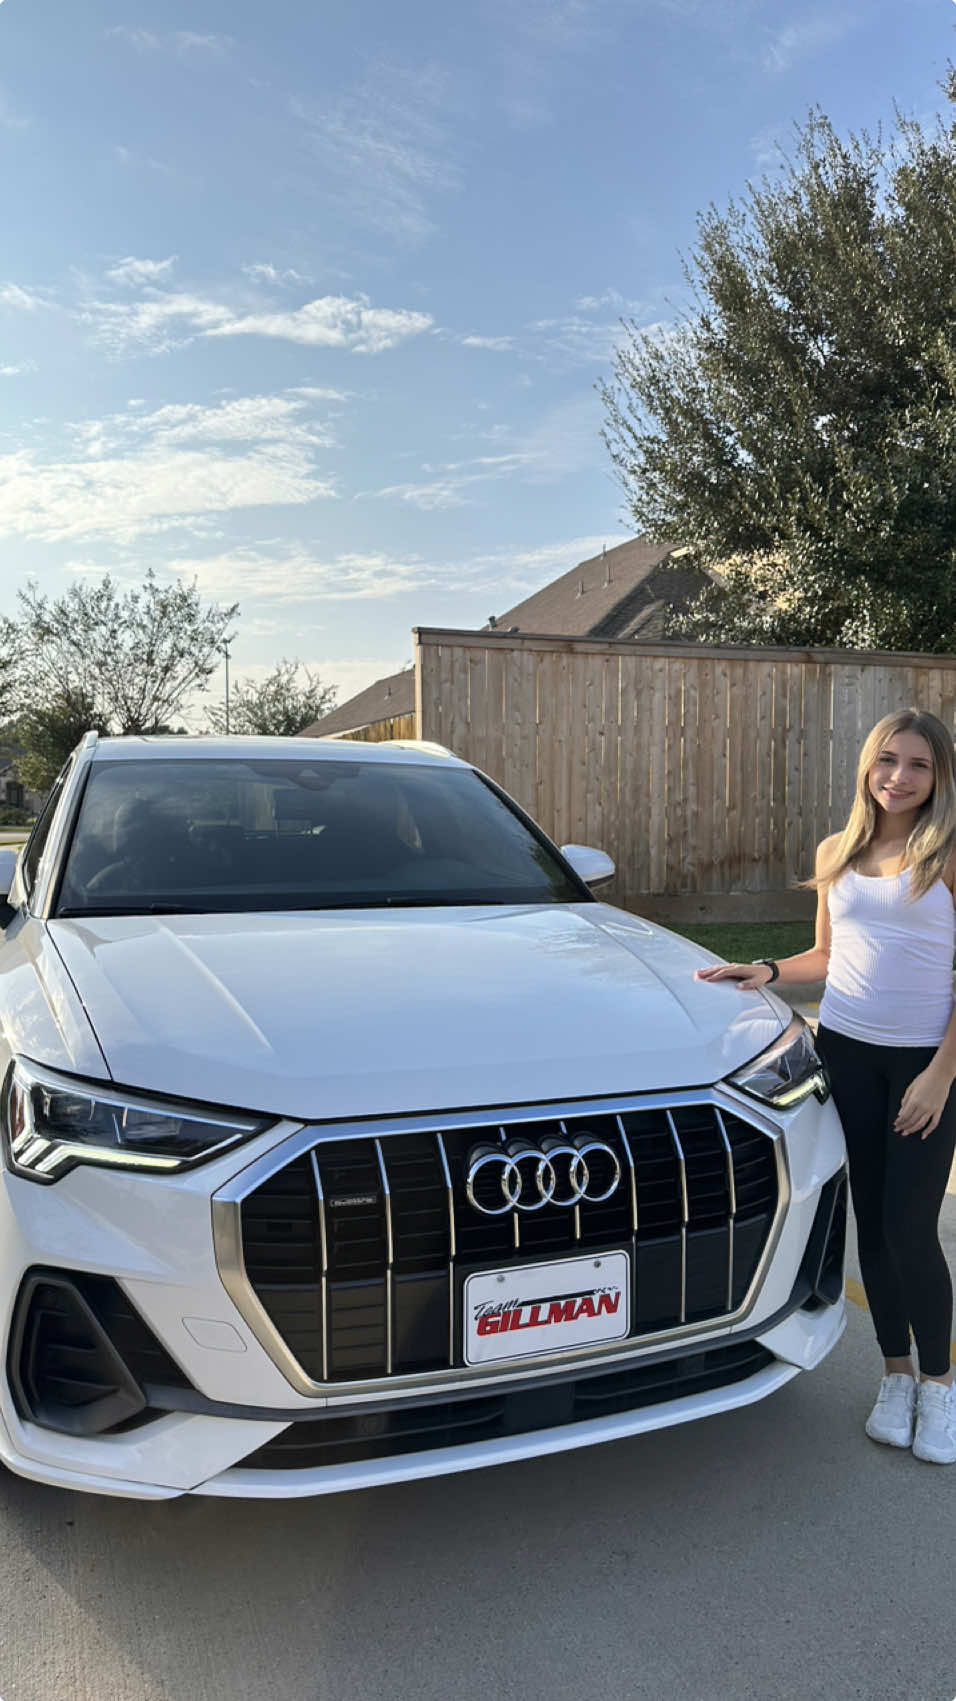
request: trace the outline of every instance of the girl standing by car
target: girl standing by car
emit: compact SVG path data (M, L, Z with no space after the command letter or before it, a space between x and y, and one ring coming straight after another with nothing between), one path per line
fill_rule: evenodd
M953 998L956 856L956 761L952 736L936 717L910 708L884 717L868 735L861 753L854 801L846 827L819 845L813 882L818 894L815 944L806 952L776 962L736 963L697 971L697 979L736 980L743 989L826 978L817 1038L846 1136L862 1278L886 1369L865 1431L873 1440L909 1448L921 1459L940 1464L956 1463L956 1401L950 1359L953 1295L949 1269L938 1238L938 1220L956 1145L956 1017ZM911 1354L911 1331L920 1360L917 1386Z

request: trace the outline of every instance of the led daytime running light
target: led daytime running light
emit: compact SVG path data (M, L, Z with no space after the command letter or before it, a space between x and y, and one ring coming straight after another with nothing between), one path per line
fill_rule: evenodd
M751 1096L782 1110L790 1110L814 1094L822 1103L830 1094L825 1072L814 1049L812 1032L800 1016L795 1016L787 1028L774 1042L748 1064L728 1077L730 1084Z
M18 1058L10 1067L0 1100L0 1118L10 1166L17 1175L50 1184L79 1164L166 1175L195 1165L267 1129L272 1120L119 1092L65 1076Z

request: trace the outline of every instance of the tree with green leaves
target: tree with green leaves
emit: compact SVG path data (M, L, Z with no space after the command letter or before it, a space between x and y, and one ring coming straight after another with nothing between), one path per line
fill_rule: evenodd
M67 718L79 709L89 712L88 726L119 734L145 734L166 726L178 716L189 697L204 691L219 662L239 605L203 604L196 584L161 585L150 568L141 587L123 592L108 575L96 582L77 581L59 598L44 597L33 584L18 594L19 613L15 625L20 657L18 684L25 726L40 725L43 715L63 709Z
M17 776L29 790L44 793L50 789L61 767L85 733L96 726L96 707L92 698L66 692L55 696L42 703L37 701L21 715L13 729L19 748L16 757Z
M19 632L14 622L6 617L0 617L0 728L11 719L17 707L21 659L21 650Z
M257 680L251 677L237 681L229 697L229 730L232 734L294 736L329 712L335 705L336 687L322 684L318 676L296 660L282 659L265 679ZM210 730L220 734L226 731L226 705L211 705L206 714Z
M603 384L605 439L639 531L689 545L702 571L702 591L687 613L672 619L671 632L708 640L943 652L956 646L956 121L940 119L933 130L898 115L890 139L853 136L843 142L823 114L815 111L797 132L793 157L723 213L712 207L698 220L698 241L685 270L696 304L669 330L642 331L631 322L613 360L613 381ZM944 88L951 106L956 105L956 72L951 68Z

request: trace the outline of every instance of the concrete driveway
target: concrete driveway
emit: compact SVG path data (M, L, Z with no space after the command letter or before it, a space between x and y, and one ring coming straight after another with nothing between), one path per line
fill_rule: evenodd
M0 1480L0 1598L3 1602L0 1691L3 1701L444 1701L886 1701L950 1701L956 1693L953 1575L956 1570L956 1473L868 1443L861 1430L880 1368L865 1312L851 1303L848 1334L827 1363L755 1407L686 1427L559 1457L383 1490L283 1504L190 1500L152 1505L71 1495L6 1476ZM956 1195L945 1206L947 1240L956 1254Z

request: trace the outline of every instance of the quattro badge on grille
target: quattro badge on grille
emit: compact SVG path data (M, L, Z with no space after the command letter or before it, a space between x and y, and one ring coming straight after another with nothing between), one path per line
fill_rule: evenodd
M471 1149L466 1160L466 1194L473 1208L484 1215L497 1216L513 1210L536 1211L549 1204L570 1208L583 1202L602 1203L613 1195L621 1179L621 1165L616 1153L607 1143L584 1132L570 1139L546 1138L537 1146L519 1137L497 1147L486 1142Z

